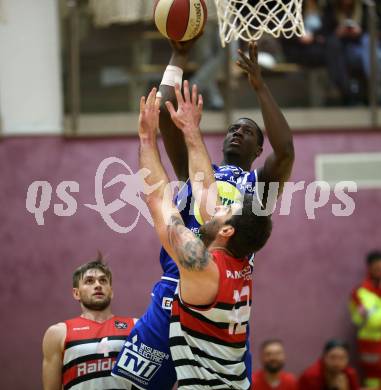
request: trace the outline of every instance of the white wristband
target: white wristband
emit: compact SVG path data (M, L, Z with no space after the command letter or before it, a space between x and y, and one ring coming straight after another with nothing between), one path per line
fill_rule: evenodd
M180 85L181 87L182 83L183 71L180 67L169 65L168 65L163 75L162 81L161 81L160 85L166 85L174 87L176 83Z

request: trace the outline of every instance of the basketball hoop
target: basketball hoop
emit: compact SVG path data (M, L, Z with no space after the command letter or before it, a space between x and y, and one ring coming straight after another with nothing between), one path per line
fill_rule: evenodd
M286 38L305 35L304 29L302 11L302 0L215 0L219 24L219 30L222 47L234 39L241 39L245 41L257 40L261 37L263 33L268 33L277 38L282 35Z

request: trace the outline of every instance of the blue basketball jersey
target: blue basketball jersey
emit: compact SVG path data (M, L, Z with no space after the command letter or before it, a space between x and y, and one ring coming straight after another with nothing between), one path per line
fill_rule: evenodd
M213 164L214 173L218 188L220 198L224 205L228 205L239 199L242 194L250 194L254 196L258 196L257 189L257 174L256 170L248 172L238 167L230 165L217 166ZM199 235L199 228L202 224L202 220L192 194L192 190L189 179L186 184L180 189L175 201L186 227L190 229L197 235ZM179 278L179 272L176 264L162 247L160 254L160 261L163 271L164 276Z
M160 255L160 261L163 271L163 275L160 281L153 287L151 303L145 313L138 321L127 338L111 374L124 378L142 390L171 390L176 382L176 375L173 362L171 358L169 344L169 328L172 303L179 277L179 272L176 264L162 247ZM245 192L257 197L257 175L256 171L247 172L238 167L230 165L219 166L213 165L220 197L223 204L230 204L239 199ZM189 180L180 190L175 201L186 226L198 235L200 226L203 222L193 198L191 185ZM245 361L248 376L251 381L251 355L249 351L249 345L247 341L247 353Z

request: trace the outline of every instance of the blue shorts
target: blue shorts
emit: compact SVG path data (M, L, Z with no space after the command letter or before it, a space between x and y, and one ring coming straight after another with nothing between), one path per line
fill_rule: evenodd
M128 337L119 355L112 371L112 375L126 379L137 387L144 390L168 390L172 389L176 381L176 374L173 362L171 358L169 344L169 328L172 302L177 286L177 279L163 276L161 280L153 287L151 303L145 313L137 322Z
M169 343L169 331L172 301L177 287L177 279L164 276L154 287L152 293L152 300L144 315L138 320L128 337L123 347L118 356L112 372L113 376L122 377L140 389L145 390L172 390L177 379L173 361L171 357ZM249 347L249 342L247 340L247 349L245 362L248 378L251 383L251 355Z

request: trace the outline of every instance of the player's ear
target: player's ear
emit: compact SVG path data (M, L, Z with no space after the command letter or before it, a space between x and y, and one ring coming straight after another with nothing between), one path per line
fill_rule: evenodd
M219 233L222 237L226 238L229 238L234 235L235 230L233 226L229 225L223 225L219 231Z
M77 288L73 288L72 290L73 298L78 301L80 301L79 289Z
M263 147L262 146L258 146L256 152L256 156L257 158L261 155L263 151Z

